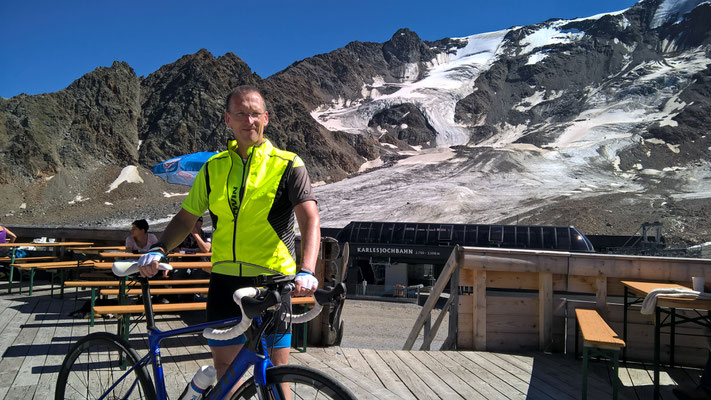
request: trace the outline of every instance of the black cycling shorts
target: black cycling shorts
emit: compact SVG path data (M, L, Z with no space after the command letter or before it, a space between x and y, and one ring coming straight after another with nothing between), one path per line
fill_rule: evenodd
M255 279L250 277L239 277L212 272L210 279L209 290L207 298L206 317L206 321L217 321L234 317L241 315L241 311L234 301L233 296L234 291L240 288L246 287L255 286ZM291 297L288 295L282 298L282 307L279 315L277 318L276 331L272 328L267 329L266 334L274 333L278 334L291 333L291 324L285 320L285 312L291 313Z

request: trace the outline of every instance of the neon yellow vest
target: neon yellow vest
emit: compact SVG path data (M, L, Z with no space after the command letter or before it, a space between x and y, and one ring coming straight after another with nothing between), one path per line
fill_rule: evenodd
M291 168L303 166L303 162L296 154L278 149L265 139L262 144L249 149L247 162L243 164L236 152L237 144L234 140L229 142L228 150L211 157L204 166L209 208L215 228L212 240L212 272L236 276L252 276L277 273L290 275L296 272L294 249L294 215L286 190L286 177ZM237 183L231 191L230 183ZM230 202L231 195L235 199Z

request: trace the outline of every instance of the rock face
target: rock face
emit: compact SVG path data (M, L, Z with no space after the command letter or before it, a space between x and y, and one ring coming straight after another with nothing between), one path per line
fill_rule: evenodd
M114 62L110 68L98 68L77 80L63 91L34 96L20 95L0 102L0 142L2 146L0 153L0 163L5 166L0 174L0 183L6 183L22 179L35 179L53 175L64 168L75 169L90 168L98 164L135 164L138 158L136 147L138 139L138 121L141 115L140 98L140 81L127 63Z
M276 145L298 153L306 162L313 181L336 182L357 174L363 162L379 166L379 175L416 151L453 149L460 166L449 160L426 161L427 169L411 177L380 178L392 188L433 186L417 180L430 179L444 193L446 181L458 187L451 194L463 212L477 216L477 221L464 216L452 222L512 222L524 217L537 223L571 224L588 207L591 220L595 219L595 207L613 198L620 215L632 197L647 197L676 221L680 238L694 229L689 210L705 215L703 186L710 178L711 149L711 4L700 0L644 0L624 12L571 20L551 19L538 24L461 38L424 41L409 29L400 29L385 43L353 42L332 52L301 60L263 80L232 52L217 58L205 50L180 58L145 77L137 77L128 64L119 62L90 72L62 91L34 96L22 95L0 101L0 155L1 215L20 221L53 221L46 210L83 198L93 198L92 208L115 214L104 206L120 196L123 212L146 196L172 189L154 180L146 169L158 162L187 152L223 150L231 135L224 123L225 96L235 85L250 84L261 88L271 117L265 133ZM490 212L465 205L483 182L495 188L502 173L510 180L492 195L520 183L509 209ZM155 187L148 192L130 184L106 196L104 187L126 165L137 165L143 179ZM424 205L411 209L388 199L398 196L393 191L385 202L396 208L367 218L428 218L420 210L437 208ZM546 193L526 191L555 174ZM369 176L364 187L374 190L370 201L383 192ZM363 193L354 197L366 203L348 203L355 208L368 207L369 197ZM402 198L435 200L417 193L406 193ZM593 233L612 233L589 221ZM343 193L324 189L324 196L344 197ZM175 200L162 200L166 208L177 207ZM327 210L339 210L326 201L320 202ZM625 218L614 213L609 222ZM681 203L693 200L689 209ZM693 240L704 236L696 231Z
M375 114L371 120L368 126L391 137L390 140L380 138L381 141L393 142L392 138L403 141L412 146L436 147L436 132L426 119L419 109L413 104L407 103L397 105Z

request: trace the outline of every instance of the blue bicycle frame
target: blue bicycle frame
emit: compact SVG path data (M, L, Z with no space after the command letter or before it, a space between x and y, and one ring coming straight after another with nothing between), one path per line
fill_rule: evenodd
M154 328L149 330L149 352L144 356L119 379L114 383L100 400L124 379L132 373L135 368L141 368L151 362L153 367L156 395L159 400L164 400L168 399L160 353L160 342L166 338L191 333L200 332L206 328L221 325L235 325L240 322L241 316L216 322L208 322L192 326L165 331ZM266 354L258 354L244 346L228 369L225 374L217 383L206 399L219 400L224 398L250 367L254 365L254 378L258 387L266 387L266 370L274 365Z
M147 324L149 347L149 352L125 374L118 380L121 381L136 368L141 368L152 362L157 400L167 400L167 394L160 352L160 342L166 338L190 333L201 332L206 328L210 328L218 326L237 325L241 320L241 316L218 321L208 322L167 331L162 331L156 327L153 313L149 288L146 280L141 282L144 303L145 315ZM268 356L263 336L259 343L253 343L249 338L223 376L209 393L207 399L221 400L225 397L244 374L250 366L254 366L254 379L257 387L266 387L266 370L274 365ZM257 317L253 320L259 327L262 323L262 317ZM263 354L257 354L253 349L263 349ZM107 393L113 389L114 384Z

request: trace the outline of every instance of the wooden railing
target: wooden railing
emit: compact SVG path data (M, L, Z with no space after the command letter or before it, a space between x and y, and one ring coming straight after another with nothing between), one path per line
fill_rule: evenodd
M428 320L439 296L449 285L450 301L438 318L442 321L444 312L449 311L449 330L442 349L449 348L500 351L535 350L561 352L574 346L574 308L596 308L616 331L622 332L623 311L622 298L624 290L620 280L633 280L674 283L691 286L691 276L705 276L707 281L711 280L711 259L655 257L464 247L456 247L448 260L404 345L405 350L411 349ZM634 307L629 314L629 336L628 357L645 360L652 356L653 331L651 318L641 315ZM706 333L700 328L685 328L677 330L676 350L678 359L688 360L690 365L701 364L706 360ZM438 323L424 334L423 345L430 343L437 333ZM662 343L669 343L668 334L663 334Z

